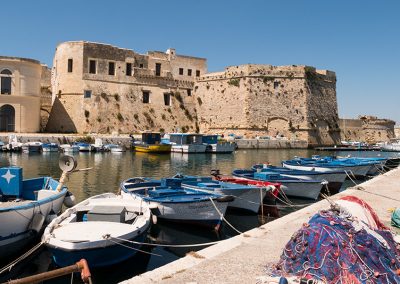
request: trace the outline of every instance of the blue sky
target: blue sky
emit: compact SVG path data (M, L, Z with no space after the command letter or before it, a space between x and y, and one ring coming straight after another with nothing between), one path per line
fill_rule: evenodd
M400 124L400 103L398 83L400 79L400 1L338 0L334 1L308 0L283 0L223 1L214 0L192 1L187 0L131 1L76 1L22 1L14 0L1 2L1 20L0 55L17 56L36 59L51 66L55 48L58 43L71 40L83 40L107 43L144 53L150 50L165 50L170 47L177 48L177 53L208 58L208 71L218 71L227 66L250 63L281 65L308 65L335 71L337 75L337 92L339 115L344 118L356 117L360 114L367 114L395 120Z

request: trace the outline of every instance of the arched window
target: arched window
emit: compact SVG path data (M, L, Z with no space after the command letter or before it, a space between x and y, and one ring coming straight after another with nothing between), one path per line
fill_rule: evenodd
M10 95L12 90L11 88L12 84L12 73L9 69L5 69L0 72L1 82L0 80L1 94L5 94Z
M15 110L13 106L9 105L2 105L4 106L0 107L0 132L14 132L15 130Z

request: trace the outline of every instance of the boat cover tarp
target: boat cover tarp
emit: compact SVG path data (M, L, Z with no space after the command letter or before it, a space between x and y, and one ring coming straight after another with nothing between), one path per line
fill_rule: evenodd
M272 275L278 277L297 277L301 279L317 280L323 283L400 283L400 245L396 243L390 230L381 223L372 208L363 201L353 196L347 196L340 200L328 210L323 210L313 216L308 223L303 224L302 228L295 233L285 247L279 262L272 267Z
M396 208L392 214L391 221L391 225L396 227L400 228L400 208Z

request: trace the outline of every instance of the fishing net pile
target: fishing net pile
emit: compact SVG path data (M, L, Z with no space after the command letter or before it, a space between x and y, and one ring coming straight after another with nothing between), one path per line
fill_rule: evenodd
M321 211L312 217L308 223L303 224L302 228L294 234L284 249L279 262L272 269L272 276L278 276L302 279L311 284L313 280L324 283L400 283L400 244L396 243L390 230L381 223L372 208L362 200L352 196L346 196L332 205L330 209Z

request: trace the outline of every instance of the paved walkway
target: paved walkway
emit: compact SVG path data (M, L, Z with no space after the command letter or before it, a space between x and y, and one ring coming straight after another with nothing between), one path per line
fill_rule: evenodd
M257 283L257 277L266 275L265 268L267 264L276 263L279 259L283 248L295 231L320 209L329 208L329 203L324 200L245 233L222 242L192 254L154 270L135 277L122 283L219 283ZM353 188L336 195L331 199L336 199L344 195L354 195L364 200L371 205L385 224L390 224L391 213L387 209L400 207L400 169L398 168L364 183L359 186L360 189Z

